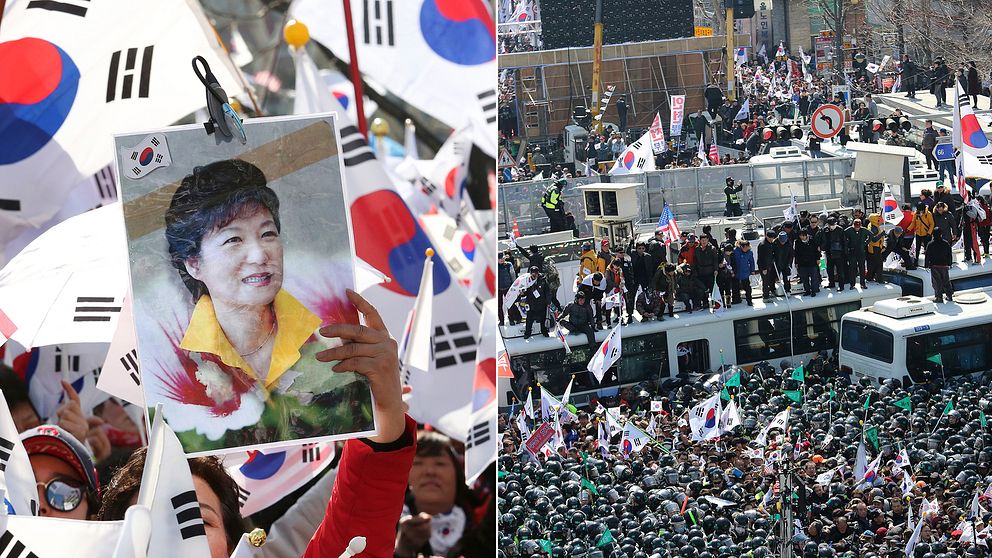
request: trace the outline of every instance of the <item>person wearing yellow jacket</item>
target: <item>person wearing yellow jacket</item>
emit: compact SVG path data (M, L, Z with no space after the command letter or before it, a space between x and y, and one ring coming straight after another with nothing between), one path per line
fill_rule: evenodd
M921 248L925 247L931 240L934 228L934 220L932 212L924 202L918 202L916 211L913 220L913 228L915 233L916 251L915 257L918 261Z
M868 217L869 226L867 228L870 236L867 248L867 280L882 283L881 275L883 263L882 255L885 248L885 237L881 229L882 219L880 214L876 213L872 213Z
M593 244L588 242L583 244L579 262L579 268L577 276L577 284L581 282L587 276L597 271L597 254L593 249Z

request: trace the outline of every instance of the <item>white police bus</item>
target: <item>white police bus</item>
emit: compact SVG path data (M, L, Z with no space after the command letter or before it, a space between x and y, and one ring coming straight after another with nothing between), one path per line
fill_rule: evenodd
M707 310L691 313L680 312L661 321L635 323L622 327L622 358L600 385L585 369L591 356L584 335L567 336L572 353L567 355L557 337L545 338L539 334L526 341L519 337L504 339L514 379L498 378L499 407L510 406L513 397L522 398L538 381L557 396L563 392L572 374L576 374L572 394L574 402L583 402L596 393L605 394L624 386L719 368L722 363L748 366L765 360L775 365L786 359L795 364L807 360L817 351L837 349L841 318L848 313L882 300L899 297L898 286L872 284L865 288L837 292L822 290L817 297L791 296L765 303L756 297L753 308L741 303L716 316ZM606 338L608 331L598 331L596 337L597 344Z
M969 264L957 261L949 268L949 276L955 292L976 289L992 292L992 260L984 259L981 264ZM895 269L882 271L882 280L900 286L903 296L931 297L935 294L932 287L929 271L922 266L912 270ZM962 252L954 252L954 258L964 257Z
M949 377L992 370L992 301L984 291L956 293L953 303L935 304L929 300L913 297L904 297L878 302L847 314L842 318L839 367L855 379L864 376L881 381L889 378L916 383L925 382L932 378Z

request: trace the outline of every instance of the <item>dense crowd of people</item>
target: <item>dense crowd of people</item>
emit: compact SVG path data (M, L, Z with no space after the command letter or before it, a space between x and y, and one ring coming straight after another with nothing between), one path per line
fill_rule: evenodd
M533 418L519 401L499 417L502 444L498 475L500 548L501 556L540 556L729 558L778 556L788 544L796 557L937 558L989 556L986 539L992 531L988 488L992 482L992 451L985 416L992 411L992 395L987 378L903 386L897 379L852 381L838 370L836 360L820 354L798 371L786 364L781 372L764 362L748 370L725 370L719 382L703 383L704 377L679 377L622 388L617 396L592 397L587 407L534 405ZM700 442L691 427L690 408L723 391L719 438ZM542 421L561 429L535 456L523 444ZM630 443L632 426L650 441L637 452ZM783 531L788 512L795 521Z
M530 337L534 323L548 336L556 321L569 332L592 337L592 332L623 320L662 320L678 311L689 313L710 308L714 300L728 308L744 303L753 306L753 291L759 289L764 302L779 296L797 294L814 297L823 289L865 288L869 282L884 283L882 272L885 264L913 269L919 265L929 268L938 300L952 297L947 271L954 262L951 251L959 242L966 264L988 258L992 215L987 197L972 193L968 205L943 185L934 191L925 188L915 202L903 204L901 220L885 228L880 214L856 209L851 214L799 212L794 220L785 220L768 230L757 244L738 238L736 229L726 227L721 238L714 237L711 226L704 226L700 235L683 231L679 239L666 243L666 230L659 228L651 239L612 246L605 238L597 248L590 243L582 246L577 277L561 279L553 264L542 256L538 247L501 254L498 275L500 309L523 264L534 280L516 300L508 315L510 325L526 320L525 338ZM728 176L725 192L729 214L740 214L740 185ZM555 298L560 283L575 280L575 298L566 306ZM554 288L548 290L544 277L554 277ZM606 302L612 295L621 298L619 303ZM559 181L547 189L553 194L560 185ZM574 219L561 230L574 227Z

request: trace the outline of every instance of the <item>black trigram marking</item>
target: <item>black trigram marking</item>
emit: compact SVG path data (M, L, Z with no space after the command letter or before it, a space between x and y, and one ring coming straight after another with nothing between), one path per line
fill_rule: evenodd
M31 0L28 4L26 9L42 9L50 11L60 12L81 17L85 17L89 0L79 0L75 3L55 1L53 0Z
M476 341L467 322L457 322L443 326L436 326L434 333L434 340L433 344L434 352L435 368L440 369L466 362L474 362L476 357Z
M80 357L77 355L71 355L65 354L60 346L56 346L55 350L54 365L54 372L61 374L65 370L66 372L73 373L79 372L80 366Z
M198 536L205 536L205 529L198 502L194 491L190 490L176 496L171 499L172 506L176 512L176 516L180 531L183 541Z
M304 444L302 450L302 460L304 463L315 462L320 460L320 447L315 443L311 443L309 444Z
M133 349L128 352L122 357L120 359L121 364L128 373L135 384L140 386L141 382L140 381L138 362L136 356L136 349Z
M341 128L342 144L341 149L344 161L346 167L354 166L370 160L375 160L375 155L359 131L355 126L346 126Z
M482 312L484 306L484 302L481 298L477 297L472 301L473 306L478 310L476 311Z
M114 297L77 297L77 305L75 309L74 322L84 322L107 321L111 321L111 314L120 313L122 307L118 306L110 306L115 303Z
M0 210L9 211L21 211L21 204L20 200L14 199L0 199Z
M497 105L498 107L496 92L492 89L487 89L477 95L483 114L488 124L494 124L497 120Z
M489 421L485 421L474 425L469 433L465 443L467 448L469 449L475 446L484 444L491 439L491 433Z
M364 0L363 4L364 26L363 40L365 44L375 44L381 46L395 46L394 39L393 8L393 0Z
M117 200L117 187L111 167L109 165L96 172L93 177L99 196L102 200Z
M122 50L114 52L111 58L109 69L106 98L106 102L114 101L117 97L118 85L118 73L122 76L120 87L120 99L127 99L131 98L139 48L130 48L126 50L123 69L121 65ZM146 99L149 95L150 77L152 65L152 59L154 46L143 47L139 72L138 91L137 97Z
M245 488L239 485L238 486L238 491L239 507L243 507L246 503L251 493Z
M5 472L15 444L11 441L4 438L0 437L0 471Z
M0 535L0 555L4 555L8 548L10 549L9 553L5 555L8 558L37 558L37 555L32 552L26 550L25 545L21 542L15 539L13 535L10 531L5 531L1 537Z

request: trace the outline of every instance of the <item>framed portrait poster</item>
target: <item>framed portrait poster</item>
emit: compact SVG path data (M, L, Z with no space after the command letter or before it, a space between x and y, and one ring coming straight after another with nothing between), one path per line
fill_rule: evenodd
M115 137L115 142L128 245L138 357L146 406L151 412L161 404L163 416L190 456L375 434L372 393L364 376L351 372L335 373L314 354L341 342L320 336L320 327L335 323L359 323L358 314L344 294L354 284L349 216L344 197L338 125L335 115L252 119L244 123L248 144L222 140L195 124Z

